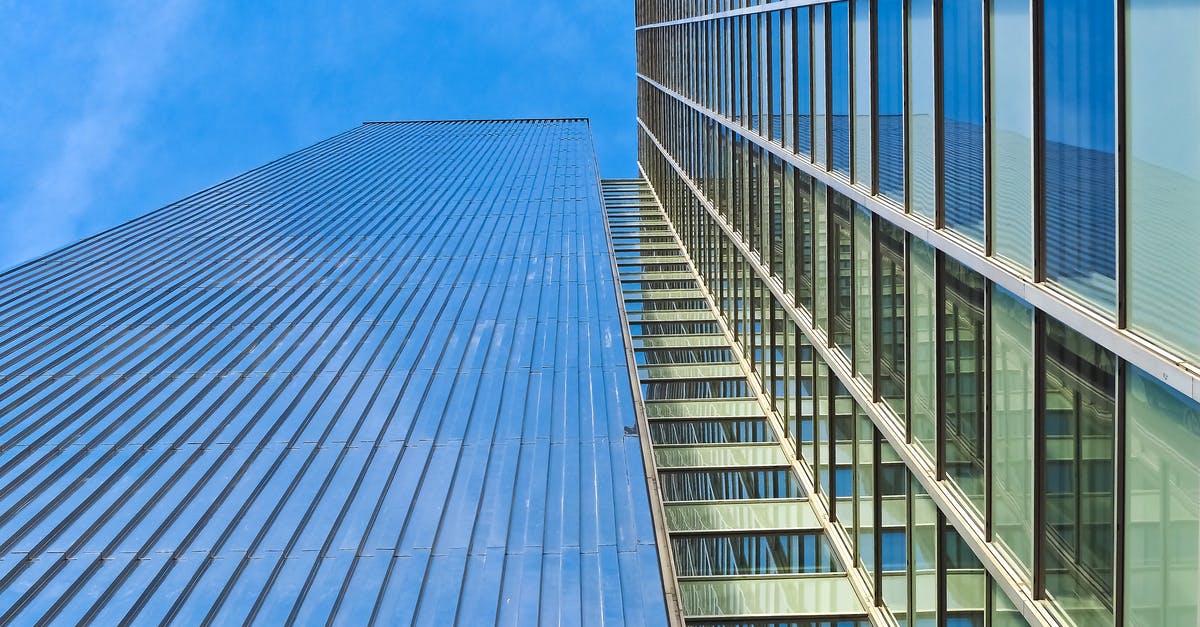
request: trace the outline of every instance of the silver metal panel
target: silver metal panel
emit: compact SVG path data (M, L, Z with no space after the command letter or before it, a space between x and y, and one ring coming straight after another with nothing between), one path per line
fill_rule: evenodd
M621 319L588 125L582 120L369 123L0 275L0 622L97 622L419 624L664 624L667 617L639 438L625 430L637 422L621 338Z

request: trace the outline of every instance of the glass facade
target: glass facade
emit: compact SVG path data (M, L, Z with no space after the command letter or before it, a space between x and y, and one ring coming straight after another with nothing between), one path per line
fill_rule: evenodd
M813 486L808 504L833 523L829 543L861 576L855 589L904 625L1021 625L1029 617L1076 625L1196 624L1200 534L1200 427L1197 246L1200 166L1194 107L1200 100L1199 50L1188 32L1200 15L1189 3L1164 0L1009 2L906 0L855 0L807 5L659 2L638 2L639 163L672 224L699 224L707 240L683 240L683 253L694 260L720 249L723 265L698 264L699 289L718 295L728 279L755 284L744 293L769 295L772 316L788 318L805 353L787 361L811 373L812 391L787 419L789 462ZM812 111L812 153L799 140L766 149L780 160L795 199L781 214L795 260L763 262L742 252L737 205L694 185L722 161L723 145L696 141L696 125L716 123L724 137L772 138L695 98L679 68L703 50L688 43L687 31L714 23L738 30L738 14L776 14L793 27L791 64L793 111ZM715 298L717 315L732 326L757 315ZM714 81L737 80L724 68L716 68ZM733 176L718 185L743 186Z
M622 337L622 309L588 123L582 119L366 123L0 275L0 503L0 624L65 624L530 624L578 621L582 615L606 623L664 624L668 617L666 583L657 558L655 515L646 479L639 417ZM696 568L765 570L782 562L743 558L742 548L764 546L797 564L827 566L826 549L796 534L761 535ZM671 422L645 437L691 441L699 438L764 440L763 422ZM732 478L695 477L682 488L699 494L709 485L791 496L801 492L764 471ZM667 256L645 257L646 281L688 295L696 291ZM719 364L726 353L696 345L688 355L646 354L647 369L670 368L688 356ZM632 318L644 328L667 323L649 298ZM656 242L665 224L632 227Z

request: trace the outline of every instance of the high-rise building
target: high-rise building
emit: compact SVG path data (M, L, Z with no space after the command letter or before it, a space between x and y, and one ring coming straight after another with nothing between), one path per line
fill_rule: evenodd
M368 123L120 226L0 273L0 623L668 624L713 627L1200 625L1200 115L1200 3L1182 0L637 0L639 179L599 181L587 121L564 119Z
M368 123L124 224L0 274L0 624L428 624L664 624L667 610L614 278L589 127L585 120Z
M683 613L698 625L813 625L856 623L914 625L1200 625L1200 116L1200 3L1151 0L869 0L838 1L638 0L639 161L649 185L642 212L610 212L609 221L641 234L626 254L614 230L616 261L628 264L630 319Z

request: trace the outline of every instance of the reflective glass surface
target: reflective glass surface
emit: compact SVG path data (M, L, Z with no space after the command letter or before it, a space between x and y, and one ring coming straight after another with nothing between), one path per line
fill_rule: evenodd
M993 285L991 303L992 472L992 507L994 536L1009 549L1027 572L1032 572L1033 540L1033 507L1034 493L1033 476L1035 436L1033 426L1034 393L1033 326L1033 307L1006 291Z
M985 282L982 276L966 268L951 258L943 256L943 326L941 335L943 358L939 389L945 414L942 419L946 475L974 504L979 515L984 511L985 405Z
M979 243L984 240L983 135L983 2L958 0L942 3L942 88L943 108L941 121L944 164L943 195L945 225Z
M848 362L853 360L854 281L853 202L841 194L830 191L830 245L833 258L831 260L830 317L831 341L842 350Z
M819 4L811 7L812 17L811 25L812 77L813 98L812 103L813 127L813 162L825 167L829 166L829 93L828 81L829 73L827 69L829 56L826 49L828 40L827 29L829 4Z
M1127 184L1128 290L1127 301L1130 326L1160 341L1195 362L1200 361L1200 334L1194 324L1179 324L1185 320L1195 320L1200 308L1200 247L1196 246L1200 223L1200 121L1194 109L1200 101L1200 40L1195 33L1200 20L1200 4L1175 0L1129 0L1126 11L1127 143Z
M850 63L851 59L850 40L850 19L849 0L828 4L829 22L830 103L832 148L832 168L850 177L851 142L850 123Z
M873 168L872 153L873 131L872 104L874 96L872 73L872 57L871 0L853 0L852 9L852 25L853 59L852 73L853 83L853 179L855 183L869 189L873 186Z
M1080 624L1100 624L1112 621L1114 546L1114 473L1115 359L1112 354L1053 319L1046 319L1044 342L1046 360L1042 367L1045 387L1042 446L1045 464L1040 492L1046 519L1040 546L1046 593L1057 600L1069 618Z
M877 220L876 235L880 292L875 300L875 314L880 322L879 342L876 347L879 376L879 395L902 420L905 416L906 381L907 377L906 328L906 274L905 234L902 229L885 220Z
M796 70L793 88L796 117L795 131L796 135L794 146L799 154L811 157L813 144L812 101L813 90L812 53L811 15L809 7L794 8L794 61Z
M992 0L991 5L991 139L991 163L990 167L992 215L991 229L994 253L1030 272L1033 266L1033 115L1032 20L1029 0Z
M908 104L907 133L909 210L932 221L936 214L936 179L935 166L936 156L935 113L936 88L935 81L933 0L906 0L908 4L909 31L908 36Z
M1115 306L1116 237L1115 156L1115 11L1110 0L1046 0L1043 7L1045 99L1045 187L1043 197L1045 208L1046 276L1052 281L1110 314Z
M1126 459L1127 469L1126 491L1125 592L1127 621L1132 624L1188 625L1200 622L1200 603L1196 591L1200 585L1200 437L1200 404L1166 387L1141 370L1128 365L1126 389L1127 429Z
M936 311L939 306L935 284L936 268L936 251L923 241L910 236L908 240L910 260L908 279L908 296L910 301L911 333L909 337L911 356L909 379L911 404L910 425L913 441L921 445L931 455L935 450L936 420L936 405L935 398L937 378L936 344L939 340L936 331Z
M842 569L831 551L822 531L797 533L716 535L674 535L671 540L677 575L681 577L695 576L772 575L836 572Z
M873 304L873 266L874 258L873 235L873 214L864 207L855 203L853 220L854 242L854 365L856 374L871 379L874 369Z
M876 94L877 118L877 160L879 193L900 203L904 202L904 28L903 10L904 0L875 0L876 18L877 75Z

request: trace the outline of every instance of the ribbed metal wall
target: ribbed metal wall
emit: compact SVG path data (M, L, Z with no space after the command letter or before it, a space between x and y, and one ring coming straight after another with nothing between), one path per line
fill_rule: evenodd
M366 124L126 224L0 274L0 623L35 621L320 622L406 624L662 623L665 609L639 441L626 431L635 421L590 133L583 120Z

